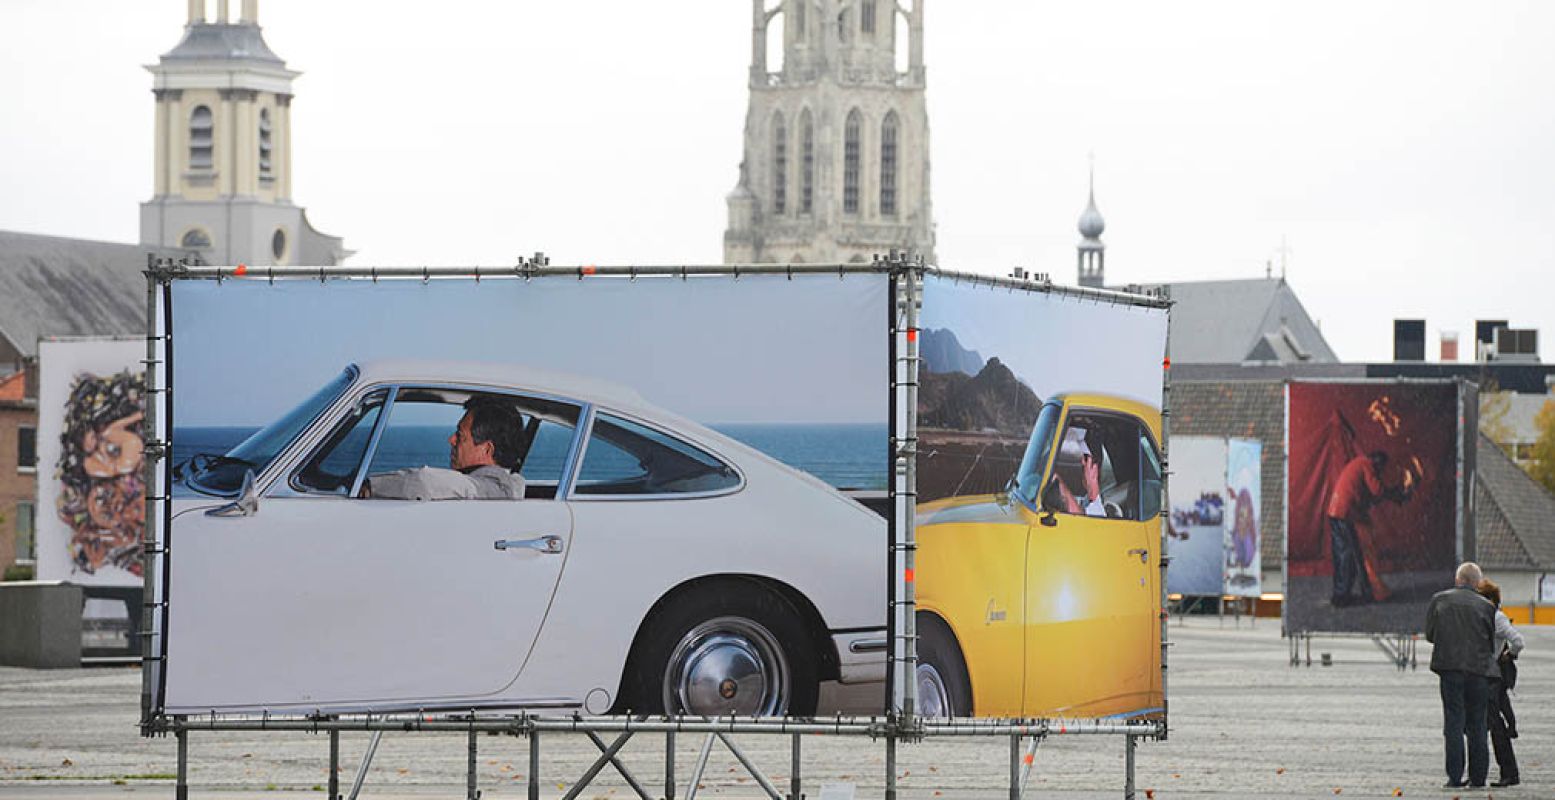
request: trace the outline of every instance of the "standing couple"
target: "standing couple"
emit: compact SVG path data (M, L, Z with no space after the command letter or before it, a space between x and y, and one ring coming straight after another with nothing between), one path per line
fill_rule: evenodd
M1488 772L1487 725L1491 729L1500 776L1493 786L1513 786L1521 782L1510 739L1516 737L1515 722L1506 693L1515 677L1515 658L1523 648L1523 639L1499 608L1500 588L1484 578L1479 566L1467 561L1456 570L1454 587L1434 595L1428 608L1425 631L1426 639L1434 645L1430 668L1438 674L1443 705L1447 787L1484 787ZM1465 779L1465 743L1467 748L1467 783Z

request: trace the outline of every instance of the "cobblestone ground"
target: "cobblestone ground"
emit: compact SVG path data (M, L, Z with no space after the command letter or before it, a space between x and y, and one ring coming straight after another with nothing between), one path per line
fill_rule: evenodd
M1173 621L1169 695L1172 729L1168 741L1140 744L1136 766L1139 798L1489 797L1555 798L1555 628L1529 628L1517 696L1521 737L1516 742L1525 783L1513 790L1443 791L1441 716L1435 676L1426 669L1430 645L1420 642L1420 669L1400 671L1367 639L1314 639L1313 658L1331 653L1333 666L1292 667L1276 619L1233 625L1212 617ZM46 671L0 668L0 796L46 800L123 797L132 794L171 797L176 751L171 739L138 737L139 672L125 667ZM226 800L322 793L327 781L327 737L295 733L203 734L189 739L192 796L219 796ZM902 798L1008 798L1009 739L956 739L901 746L897 765ZM467 742L463 735L387 734L364 784L363 798L384 795L462 797ZM1027 797L1121 797L1123 787L1123 744L1113 737L1052 738L1039 747ZM825 784L851 784L860 799L884 794L884 745L864 739L810 736L803 740L806 795L820 798ZM486 798L525 797L528 742L509 736L481 736L477 780ZM543 740L542 783L546 797L561 797L599 752L585 738L557 735ZM727 751L716 746L699 797L760 797L760 789ZM783 792L788 790L791 742L787 737L742 736L735 739ZM641 735L621 752L627 765L656 795L663 794L663 738ZM342 790L348 789L369 734L342 735ZM631 789L608 769L580 795L585 798L632 798ZM697 758L701 739L682 733L677 748L678 798Z

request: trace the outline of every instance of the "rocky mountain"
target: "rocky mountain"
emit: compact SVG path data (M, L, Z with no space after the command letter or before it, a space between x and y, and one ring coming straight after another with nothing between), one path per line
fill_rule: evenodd
M996 357L991 359L973 376L960 371L942 372L926 369L920 371L919 398L919 423L926 427L978 432L995 431L1008 436L1025 437L1029 434L1041 406L1041 399Z
M924 360L924 368L935 373L963 373L969 377L977 375L984 365L985 359L977 352L963 347L953 332L947 329L926 329L921 332L920 355Z

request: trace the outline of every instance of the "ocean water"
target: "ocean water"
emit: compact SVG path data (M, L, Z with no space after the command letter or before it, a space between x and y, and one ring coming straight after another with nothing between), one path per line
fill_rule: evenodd
M725 424L709 426L790 466L808 473L839 489L886 490L889 476L888 429L885 424ZM449 431L441 427L406 427L389 430L376 453L372 471L378 472L425 464L428 452L438 454L437 464L444 463ZM173 436L174 463L182 463L196 454L224 454L255 432L255 427L176 427ZM561 430L542 428L525 466L524 475L531 480L553 479L560 469L565 436ZM353 450L349 441L338 448L339 452Z

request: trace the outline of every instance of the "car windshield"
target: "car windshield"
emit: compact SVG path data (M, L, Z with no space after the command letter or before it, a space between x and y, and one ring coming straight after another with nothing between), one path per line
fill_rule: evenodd
M251 470L257 475L292 441L350 386L360 373L353 364L304 401L276 420L257 431L224 455L200 455L190 460L188 486L203 493L231 496L240 490L245 473Z
M1044 470L1061 414L1062 408L1060 403L1047 403L1040 411L1023 458L1011 488L1012 492L1030 507L1036 508Z

